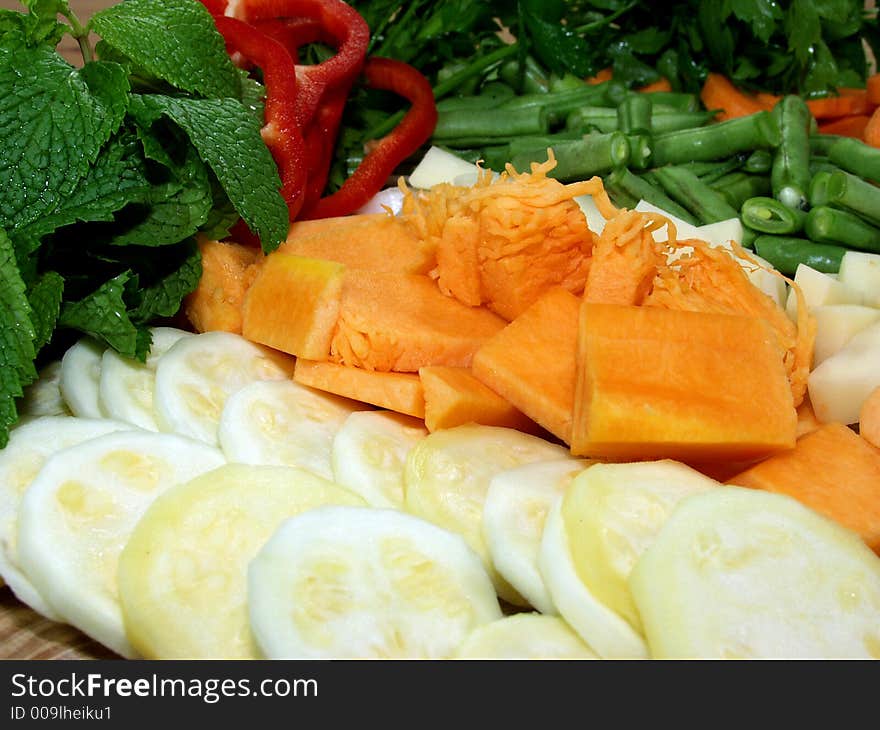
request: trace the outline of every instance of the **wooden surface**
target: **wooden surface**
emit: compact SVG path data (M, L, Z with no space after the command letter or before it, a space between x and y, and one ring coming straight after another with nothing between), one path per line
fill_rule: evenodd
M31 610L18 601L7 587L0 588L0 659L112 659L118 657L71 627L49 621Z

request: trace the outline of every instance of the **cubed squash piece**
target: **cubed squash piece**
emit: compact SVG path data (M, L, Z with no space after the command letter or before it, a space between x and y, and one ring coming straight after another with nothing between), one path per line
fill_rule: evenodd
M533 420L566 443L570 443L575 384L575 368L578 316L580 299L562 287L553 287L478 350L473 360L472 369L475 376Z
M339 262L349 267L377 271L416 274L427 274L435 264L433 248L418 238L402 218L380 213L375 214L347 216L307 221L297 221L290 226L286 241L278 249L285 253Z
M583 302L581 307L578 341L576 390L571 448L575 455L624 460L675 459L692 462L743 460L762 457L795 445L797 418L780 348L769 324L762 318Z
M453 427L470 423L511 428L536 434L541 428L515 407L476 378L469 369L444 366L430 366L419 369L419 375L424 389L425 405L425 424L429 431Z
M304 385L418 418L425 418L425 405L423 388L418 375L413 373L376 372L334 363L313 361L299 358L296 363L294 374L294 380Z
M238 334L242 333L242 301L256 273L256 265L262 256L260 250L237 244L200 239L198 244L202 260L202 274L197 288L186 297L183 309L189 321L198 332L217 331L226 331Z
M267 256L244 299L242 310L242 335L249 339L293 355L315 360L325 360L329 357L331 340L338 319L345 267L335 262L287 254L277 251Z
M785 494L859 534L875 552L880 552L880 451L842 424L830 423L799 439L795 448L765 460L729 480L731 484Z
M469 366L474 353L480 346L504 327L505 322L487 309L467 306L442 294L433 281L427 276L348 269L345 274L338 324L331 343L331 360L338 363L376 371L417 372L422 367L430 365Z

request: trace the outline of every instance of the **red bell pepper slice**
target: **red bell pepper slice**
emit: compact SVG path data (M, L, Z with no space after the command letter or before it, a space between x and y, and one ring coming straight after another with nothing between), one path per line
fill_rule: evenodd
M277 40L288 50L295 64L299 64L299 48L304 45L317 42L331 44L335 43L335 39L330 36L317 20L305 18L297 19L270 19L251 21L251 23L256 29Z
M309 125L327 90L352 83L362 69L370 37L369 27L361 15L343 0L244 0L240 4L238 10L244 20L251 22L274 19L296 18L316 20L323 30L336 42L337 53L329 59L319 64L304 66L296 66L298 93L295 99L296 115L302 129Z
M225 14L228 4L228 0L200 0L201 4L205 6L209 13L216 16Z
M225 39L229 51L239 53L262 69L266 89L265 122L261 134L278 167L282 183L281 194L288 206L290 220L294 220L299 213L304 201L306 182L306 153L302 129L297 119L293 103L297 96L297 81L292 58L282 44L260 32L240 20L225 16L215 16L214 20L218 30Z
M319 200L315 205L303 210L301 217L316 219L350 214L362 206L379 191L399 164L417 150L432 135L437 119L437 111L432 89L429 82L418 70L403 62L390 59L373 57L368 59L363 69L368 87L392 91L408 99L413 104L398 126L390 133L376 142L356 170L335 193Z

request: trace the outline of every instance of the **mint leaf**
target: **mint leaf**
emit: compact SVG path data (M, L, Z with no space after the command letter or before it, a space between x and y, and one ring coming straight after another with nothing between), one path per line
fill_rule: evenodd
M8 442L8 428L17 421L15 398L22 396L22 385L30 382L37 376L33 365L34 353L34 329L30 319L30 309L11 242L5 232L0 228L0 448Z
M61 227L80 222L113 221L113 214L131 202L144 200L148 195L151 187L146 175L145 163L136 137L129 132L110 141L103 149L87 175L79 181L76 188L67 196L60 200L53 211L29 225L19 229L16 233L37 239Z
M127 0L98 13L90 20L90 27L117 50L153 75L180 89L209 97L237 97L239 92L238 75L225 50L225 44L206 9L197 0Z
M28 8L29 12L25 13L6 10L0 11L0 35L10 31L17 30L24 36L28 44L32 46L44 44L54 48L69 27L57 21L57 13L69 11L67 0L24 0L23 4Z
M129 317L125 298L136 295L138 278L130 271L125 271L106 282L93 292L79 301L65 303L62 307L58 323L62 326L78 330L106 343L123 355L144 360L147 352L143 349L143 339Z
M57 272L49 271L44 274L29 288L27 296L31 310L31 318L35 333L34 346L35 354L39 352L50 340L59 316L64 288L64 280Z
M153 186L139 205L117 217L117 222L123 225L135 215L134 222L108 241L113 245L163 246L176 243L194 234L207 221L213 202L208 170L194 149L188 145L186 158L182 164L170 170L172 179L166 183Z
M286 236L289 224L288 211L279 191L281 184L275 164L260 135L261 124L235 99L214 100L177 98L158 95L137 95L132 98L130 112L142 126L149 126L163 114L174 122L186 133L204 161L210 166L234 207L250 229L258 235L266 252L273 251Z
M151 284L141 288L142 298L140 303L131 313L131 319L138 323L144 324L156 317L170 317L177 313L184 297L193 291L198 284L202 273L201 255L193 238L179 244L171 254L170 258L172 265Z
M125 101L119 102L120 91L123 87L124 69L116 64L96 64L99 68L76 70L49 47L26 48L20 35L10 33L0 41L0 226L11 229L27 225L55 209L61 200L72 192L98 156L100 149L121 124Z

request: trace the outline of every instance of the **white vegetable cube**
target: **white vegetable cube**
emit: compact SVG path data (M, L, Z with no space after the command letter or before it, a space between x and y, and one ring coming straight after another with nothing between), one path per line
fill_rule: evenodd
M473 178L469 184L476 182L477 166L465 161L440 147L432 146L426 153L409 177L409 183L413 188L428 189L441 183L458 184L457 179L470 174Z
M848 286L843 282L803 264L799 264L795 273L794 282L800 287L810 311L819 306L841 304L862 304L862 296L858 291ZM797 298L793 289L789 293L786 310L792 321L797 319Z
M704 225L699 227L699 232L697 237L707 241L714 246L721 246L728 247L731 240L741 244L743 235L743 227L739 217Z
M865 305L880 308L880 255L862 252L848 251L843 256L839 272L840 282L860 294Z
M880 309L858 305L845 305L825 305L814 308L812 314L817 324L813 366L817 366L843 348L852 338L856 334L876 322L880 321Z
M820 422L856 423L859 419L859 413L862 405L872 390L880 385L880 321L855 334L845 346L814 369L808 380L809 395L815 414Z

